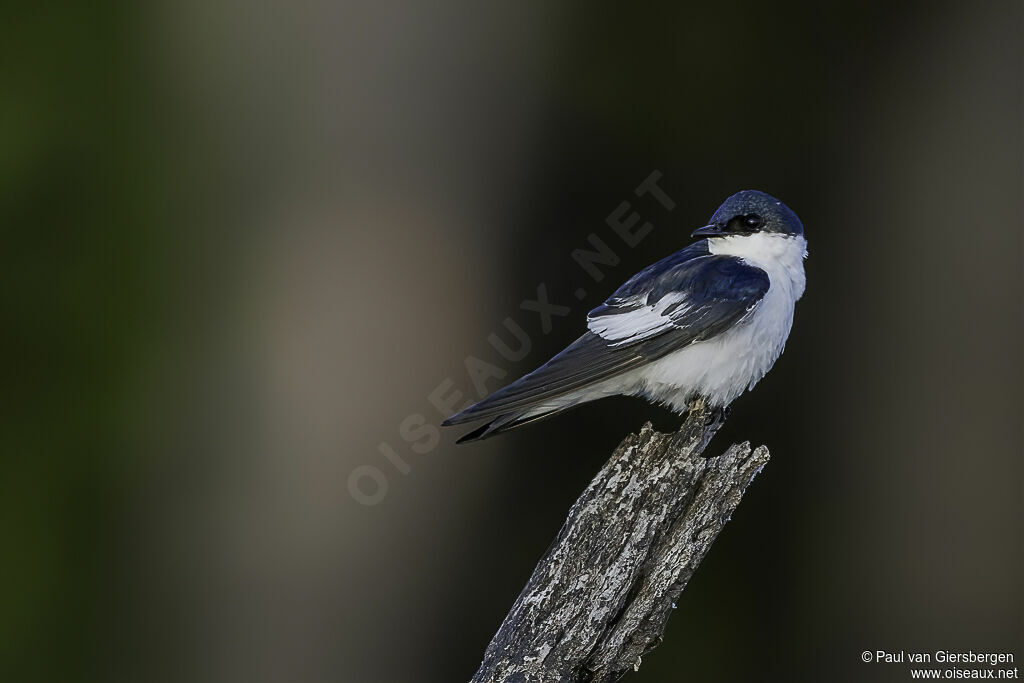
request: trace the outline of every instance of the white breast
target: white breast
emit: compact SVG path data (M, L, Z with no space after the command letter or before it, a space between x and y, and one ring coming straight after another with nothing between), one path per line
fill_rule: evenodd
M755 235L710 239L709 248L712 254L736 256L768 273L770 289L748 316L728 331L712 339L692 344L631 373L624 383L635 393L668 405L681 413L694 395L702 395L718 406L728 405L745 390L751 388L768 372L783 350L791 328L795 303L803 293L805 286L803 260L806 255L806 241L802 238L760 233Z

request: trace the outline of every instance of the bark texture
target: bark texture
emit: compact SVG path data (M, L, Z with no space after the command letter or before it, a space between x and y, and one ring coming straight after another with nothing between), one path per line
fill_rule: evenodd
M752 450L748 442L731 446L720 457L706 458L701 455L725 417L696 400L681 428L674 434L657 433L648 422L638 433L627 436L569 511L568 518L489 645L473 682L611 682L640 666L642 656L659 644L676 600L739 503L748 486L770 457L764 446Z

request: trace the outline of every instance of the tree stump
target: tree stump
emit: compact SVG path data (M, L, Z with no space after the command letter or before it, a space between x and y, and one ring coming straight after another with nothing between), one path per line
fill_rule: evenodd
M558 536L537 567L486 650L473 682L608 682L640 667L641 657L659 644L675 602L739 503L746 489L770 458L764 446L752 450L748 442L731 446L719 457L704 458L703 451L724 420L724 413L696 400L679 430L673 434L658 433L648 422L640 431L625 438L573 506Z

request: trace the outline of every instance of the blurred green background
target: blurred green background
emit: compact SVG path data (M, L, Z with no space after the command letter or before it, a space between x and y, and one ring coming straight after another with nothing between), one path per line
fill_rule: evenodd
M4 238L0 316L6 359L0 485L0 681L464 681L574 500L618 440L648 419L669 430L673 417L638 400L610 399L492 441L455 448L452 432L427 454L413 452L398 430L410 414L441 421L427 397L445 380L469 398L475 393L463 363L471 355L503 367L511 381L578 335L584 313L639 268L681 247L727 194L750 186L778 195L802 217L809 241L808 282L786 353L756 391L740 399L713 449L743 438L770 445L774 456L682 598L664 643L628 681L907 681L906 667L861 664L863 649L1012 651L1023 658L1022 543L1022 5L1018 2L591 4L358 3L189 1L7 4L0 27L0 229ZM613 243L605 218L625 199L656 228L595 285L569 257L593 233ZM526 359L505 363L485 341L510 315L532 336ZM361 464L379 468L389 487L379 505L360 505L349 492L349 475ZM537 316L519 307L541 284L573 313L542 333ZM669 215L630 194L653 169L678 206ZM405 475L378 449L383 442L403 459Z

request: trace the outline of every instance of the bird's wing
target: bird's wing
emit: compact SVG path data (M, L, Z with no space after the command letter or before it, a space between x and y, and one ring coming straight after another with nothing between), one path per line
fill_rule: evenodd
M603 304L588 313L588 329L614 347L631 346L669 333L673 348L714 337L738 321L753 309L768 290L770 282L766 272L735 257L704 254L680 262L662 261L637 275L620 288Z
M621 287L603 304L587 314L589 331L538 369L446 420L446 425L493 417L509 412L530 408L601 381L659 358L684 346L716 336L749 314L762 299L770 284L767 274L735 257L710 255L699 243L645 269Z

